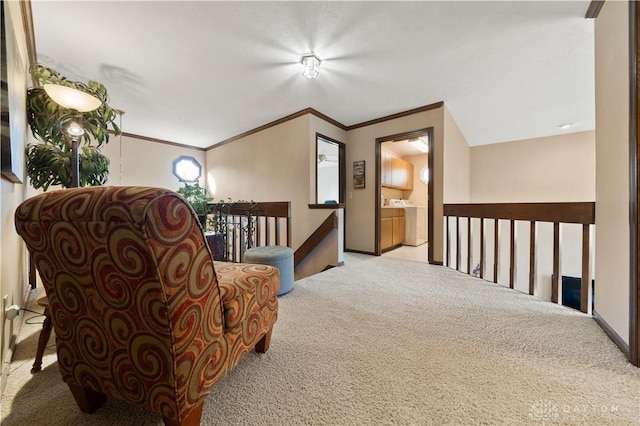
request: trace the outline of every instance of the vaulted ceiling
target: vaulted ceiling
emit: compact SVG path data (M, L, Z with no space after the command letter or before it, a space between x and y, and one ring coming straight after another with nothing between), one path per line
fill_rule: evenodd
M127 1L51 1L31 0L38 60L77 81L98 80L108 88L112 106L126 111L122 121L124 132L200 147L208 147L249 130L310 107L348 126L434 103L444 101L471 146L594 129L594 22L584 18L590 1L309 2ZM312 81L301 76L300 56L312 52L322 60L319 77Z

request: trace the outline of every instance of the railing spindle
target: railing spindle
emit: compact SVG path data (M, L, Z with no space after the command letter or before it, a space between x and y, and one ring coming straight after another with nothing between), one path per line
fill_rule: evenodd
M271 235L270 222L268 217L265 222L265 245L268 246L270 245L271 237Z
M445 266L449 267L450 261L450 223L449 216L445 216L446 224L446 249Z
M471 264L471 257L472 249L471 234L472 218L468 216L467 223L467 273L470 274L472 273Z
M461 242L460 237L459 226L460 221L459 220L459 216L456 216L456 268L459 272L460 271L461 259L461 251L460 244Z
M244 256L245 246L246 243L245 238L245 232L244 228L243 223L244 222L248 224L246 217L240 216L239 219L240 228L239 231L239 251L238 262L241 262Z
M585 313L589 313L589 297L591 290L590 265L590 231L589 224L583 224L582 241L582 268L581 287L580 310Z
M509 287L514 290L515 284L516 262L516 233L515 222L512 218L510 221L510 259L509 282Z
M529 281L529 294L534 296L535 292L536 256L535 250L536 246L536 221L530 221L530 243Z
M499 256L499 220L494 218L494 278L493 282L498 284Z
M553 265L552 286L552 290L551 301L558 304L559 296L560 268L560 225L558 222L554 222L553 249Z
M484 235L484 219L480 217L480 272L480 278L484 278L484 270L485 256Z

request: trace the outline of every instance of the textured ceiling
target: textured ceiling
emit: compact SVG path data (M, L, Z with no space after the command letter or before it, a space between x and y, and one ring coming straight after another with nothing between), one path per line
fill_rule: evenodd
M63 2L32 0L32 4L38 60L79 81L98 80L108 88L112 106L124 110L123 131L198 147L207 147L310 106L347 126L444 100L470 146L595 129L593 20L584 19L590 1L400 2L275 2L155 1ZM313 51L322 61L319 78L310 81L301 76L300 56ZM575 123L569 130L558 128L564 123Z

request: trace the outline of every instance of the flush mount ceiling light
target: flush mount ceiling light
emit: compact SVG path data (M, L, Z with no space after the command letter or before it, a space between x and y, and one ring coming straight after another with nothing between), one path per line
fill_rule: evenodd
M410 139L409 142L410 144L420 151L424 153L428 153L428 145L426 141L424 139L420 138Z
M570 128L574 126L574 123L565 123L558 126L561 129L566 129Z
M303 76L309 79L315 79L319 74L319 66L321 61L314 55L310 54L311 55L306 55L301 58L301 63L304 69Z

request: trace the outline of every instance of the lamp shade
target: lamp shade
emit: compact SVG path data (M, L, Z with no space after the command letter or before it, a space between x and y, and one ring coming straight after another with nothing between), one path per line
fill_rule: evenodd
M79 112L87 112L95 110L101 105L101 101L97 98L85 92L70 87L54 84L45 84L44 89L49 97L62 107L75 110Z

